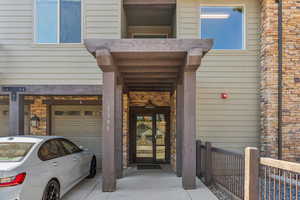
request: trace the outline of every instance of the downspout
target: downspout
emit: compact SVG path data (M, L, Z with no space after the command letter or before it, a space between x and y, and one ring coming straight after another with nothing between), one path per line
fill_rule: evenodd
M282 106L283 102L282 98L283 84L283 68L283 53L282 49L283 43L282 39L283 31L282 19L283 15L282 6L282 0L276 0L278 4L278 128L277 134L278 141L277 139L278 145L278 159L282 159L282 112Z

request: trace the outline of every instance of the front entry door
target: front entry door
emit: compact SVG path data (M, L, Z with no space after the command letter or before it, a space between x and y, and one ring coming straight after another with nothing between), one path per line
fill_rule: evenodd
M169 151L170 147L169 126L169 114L168 110L160 110L162 111L154 110L146 110L142 111L138 111L134 112L131 119L133 122L133 126L131 130L133 130L132 138L134 142L132 146L133 150L133 161L139 163L165 163L169 162L169 157L170 153Z

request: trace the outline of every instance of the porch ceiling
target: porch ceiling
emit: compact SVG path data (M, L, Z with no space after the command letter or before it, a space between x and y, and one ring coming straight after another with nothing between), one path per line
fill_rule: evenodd
M97 60L98 65L104 72L115 71L118 75L118 79L128 90L135 91L171 91L178 81L180 81L182 72L188 70L196 70L200 65L202 57L212 48L212 40L188 39L88 39L84 41L88 50Z

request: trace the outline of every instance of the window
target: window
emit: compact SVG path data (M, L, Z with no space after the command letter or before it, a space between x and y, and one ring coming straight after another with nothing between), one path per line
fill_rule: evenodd
M210 38L214 39L214 45L213 49L244 49L244 10L243 6L201 6L200 9L200 28L201 38L205 39L206 38Z
M0 142L0 162L17 162L22 161L31 149L33 147L34 143L9 142L9 143L2 142L1 144Z
M44 161L54 159L66 155L62 146L58 141L59 140L50 140L43 144L39 150L38 155L40 159Z
M38 43L81 43L81 39L82 35L81 30L81 0L36 0L35 29L35 41Z
M62 145L68 154L70 154L77 153L82 151L78 146L71 142L67 140L63 139L62 139L59 141L63 144Z

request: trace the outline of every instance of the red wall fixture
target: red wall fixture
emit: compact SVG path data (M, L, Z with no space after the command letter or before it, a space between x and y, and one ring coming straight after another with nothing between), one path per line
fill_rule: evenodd
M229 97L228 93L221 93L220 97L223 99L228 99Z

